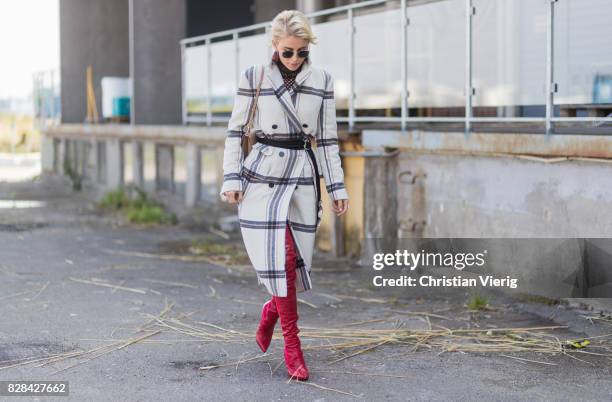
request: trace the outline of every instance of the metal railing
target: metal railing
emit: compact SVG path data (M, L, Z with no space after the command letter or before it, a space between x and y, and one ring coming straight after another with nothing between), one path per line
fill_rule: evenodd
M33 74L33 86L32 95L34 106L35 125L37 129L43 130L50 124L58 124L61 119L60 84L58 78L59 74L55 68L50 70L38 71Z
M546 28L545 115L541 117L475 117L473 103L475 92L473 84L473 20L476 10L472 0L465 0L465 86L464 90L465 112L463 117L409 117L408 62L408 22L407 7L418 7L423 4L448 1L449 0L370 0L354 4L318 11L307 15L312 21L316 17L345 14L349 37L348 56L349 81L348 86L348 117L337 117L337 122L347 122L350 130L359 122L370 123L399 123L402 131L406 130L408 123L429 123L434 122L463 123L466 136L472 132L472 123L482 122L495 123L544 123L546 135L553 134L555 122L588 122L595 123L612 122L612 117L554 117L554 95L557 91L557 84L554 79L553 70L553 61L554 19L555 5L560 0L545 0L547 9ZM399 3L398 17L400 21L401 49L400 61L401 77L401 117L356 116L355 95L355 10L386 3ZM239 28L184 39L180 41L182 64L182 98L183 124L194 123L206 123L209 127L215 122L228 122L228 117L214 116L211 107L211 86L213 82L211 71L211 44L214 39L230 36L235 46L234 60L236 68L235 85L239 83L239 55L238 46L240 34L265 29L266 36L271 22L265 22ZM188 115L187 106L185 76L185 57L186 49L193 46L205 46L207 54L206 99L207 105L205 118Z

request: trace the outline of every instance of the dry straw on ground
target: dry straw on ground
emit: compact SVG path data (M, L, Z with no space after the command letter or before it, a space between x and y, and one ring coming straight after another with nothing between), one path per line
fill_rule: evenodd
M438 314L419 312L402 311L403 314L425 317L429 329L404 329L405 322L396 320L387 328L365 328L364 325L383 324L387 321L382 319L345 323L335 327L314 327L302 325L300 335L305 352L329 352L327 365L333 368L338 363L375 350L387 345L392 345L406 348L403 357L424 350L440 353L452 352L497 354L525 363L553 365L558 363L538 360L534 356L553 356L562 355L589 364L594 364L584 359L590 356L612 360L612 344L609 340L612 334L590 337L588 347L574 347L576 339L564 339L557 333L566 326L549 326L514 328L452 328L432 323L431 318L444 323L455 320ZM107 354L138 343L161 344L171 344L186 342L254 344L254 328L235 330L193 318L194 313L180 313L173 311L174 304L167 301L165 307L157 314L144 314L146 321L125 339L114 339L115 329L111 334L111 339L98 339L106 344L87 350L12 360L0 361L0 370L27 365L41 367L63 363L69 364L50 374L60 373ZM277 370L283 362L281 330L275 332L276 345L268 353L256 355L221 364L199 367L202 372L224 367L237 367L242 364L277 361L278 365L271 373ZM383 375L394 376L387 374L337 370L325 371L313 366L310 371L369 376ZM311 381L308 385L331 391L358 397L362 396L316 384ZM148 339L159 334L166 334L169 339ZM522 355L508 355L515 352Z

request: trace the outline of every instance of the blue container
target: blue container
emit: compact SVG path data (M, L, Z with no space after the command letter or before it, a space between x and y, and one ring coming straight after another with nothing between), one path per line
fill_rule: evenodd
M115 117L124 117L130 115L130 97L118 97L113 99L113 106L112 115Z

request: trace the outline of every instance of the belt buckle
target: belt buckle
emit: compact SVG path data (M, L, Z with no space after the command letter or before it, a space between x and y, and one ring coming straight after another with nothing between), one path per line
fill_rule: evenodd
M310 149L310 140L309 142L308 138L304 138L304 148L305 150Z

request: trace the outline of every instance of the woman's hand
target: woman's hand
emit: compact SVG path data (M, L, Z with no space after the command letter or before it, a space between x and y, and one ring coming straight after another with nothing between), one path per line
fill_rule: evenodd
M340 199L338 200L334 200L333 202L333 206L334 212L336 212L338 217L344 214L348 209L348 199Z
M227 202L233 204L235 204L241 202L243 197L243 191L228 191L224 192L224 194L227 198Z

